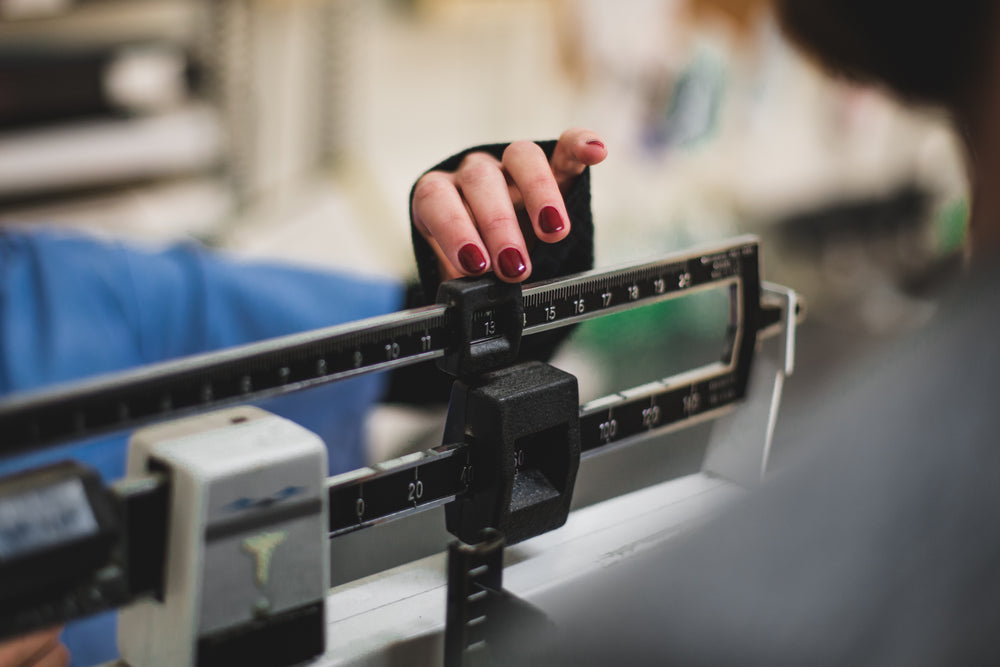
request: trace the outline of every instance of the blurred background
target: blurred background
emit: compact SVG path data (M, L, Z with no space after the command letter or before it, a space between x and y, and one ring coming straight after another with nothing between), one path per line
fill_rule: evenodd
M569 125L592 127L605 137L611 157L592 174L598 267L644 260L691 245L744 233L762 236L765 278L791 286L808 299L809 319L801 331L798 369L788 385L784 412L789 420L813 399L815 382L874 343L921 325L933 313L935 292L961 266L967 210L966 184L954 137L934 113L906 110L879 91L829 79L784 42L764 0L190 0L0 0L0 223L66 225L153 243L188 237L235 252L406 279L415 273L409 242L408 201L410 185L429 166L469 145L522 138L552 139ZM624 388L621 368L641 367L649 344L682 341L699 359L727 311L711 299L579 329L558 360L580 376L584 395ZM410 420L377 419L372 428L373 460L433 442L437 418L412 415ZM608 343L635 333L635 349Z

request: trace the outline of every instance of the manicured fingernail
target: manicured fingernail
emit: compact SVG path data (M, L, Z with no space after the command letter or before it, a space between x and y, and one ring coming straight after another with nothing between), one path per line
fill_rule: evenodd
M587 144L590 145L598 146L602 148L606 148L605 147L604 143L598 140L594 139L595 140L591 140L587 141Z
M520 252L515 248L507 248L499 253L498 260L499 267L504 276L514 279L520 276L526 270L526 266Z
M546 233L555 233L561 231L564 227L562 217L557 209L553 206L546 206L540 210L539 219L539 225L542 231Z
M487 264L484 256L478 247L472 243L468 243L459 250L458 257L463 269L468 273L474 274L479 273L486 269Z

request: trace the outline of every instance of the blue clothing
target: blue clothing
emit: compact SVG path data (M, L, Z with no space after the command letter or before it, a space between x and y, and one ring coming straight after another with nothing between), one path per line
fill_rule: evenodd
M54 230L16 230L0 233L0 395L217 349L392 312L403 307L403 285L273 264L235 259L191 243L151 250ZM362 434L364 417L386 387L384 374L368 375L260 403L261 407L296 421L320 435L328 445L330 473L341 472L365 465ZM0 461L0 474L70 457L96 467L108 481L123 476L126 436L119 435ZM77 666L110 661L117 655L113 638L114 613L71 625L63 635Z

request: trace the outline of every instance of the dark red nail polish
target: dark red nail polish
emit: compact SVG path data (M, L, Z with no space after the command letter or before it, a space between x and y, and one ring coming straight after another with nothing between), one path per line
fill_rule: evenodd
M606 148L605 147L604 143L598 140L591 140L586 143L589 145L593 145L598 146L602 148Z
M540 210L539 219L539 225L542 231L546 233L555 233L564 229L564 225L562 217L557 209L553 206L546 206Z
M474 244L468 243L460 249L458 256L461 266L467 273L476 274L481 272L486 269L487 264L484 256L478 247Z
M507 248L499 253L498 260L499 267L504 276L514 279L520 276L526 270L526 266L520 252L515 248Z

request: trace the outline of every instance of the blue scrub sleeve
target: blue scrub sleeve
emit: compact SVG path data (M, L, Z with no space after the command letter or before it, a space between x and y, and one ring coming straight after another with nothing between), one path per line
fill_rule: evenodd
M400 284L230 257L191 243L152 250L61 231L10 231L0 234L0 394L32 389L141 365L392 312L402 306L403 290ZM331 470L342 471L364 464L361 436L364 415L381 394L385 378L372 375L271 401L265 407L298 421L320 434L331 447ZM110 456L93 442L75 450L93 454L95 463L109 479L121 475L121 450ZM11 463L0 460L0 470Z
M146 249L61 231L11 230L0 233L0 396L188 355L384 314L402 308L404 294L401 284L232 258L191 243L156 249ZM263 408L297 421L320 435L328 445L330 473L364 466L363 429L365 415L382 394L386 381L381 375L368 375L261 403ZM125 436L118 435L7 460L0 458L0 474L71 457L96 467L108 481L124 475ZM117 658L114 634L116 614L105 614L69 625L63 636L76 666L100 664Z

